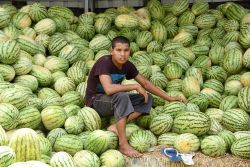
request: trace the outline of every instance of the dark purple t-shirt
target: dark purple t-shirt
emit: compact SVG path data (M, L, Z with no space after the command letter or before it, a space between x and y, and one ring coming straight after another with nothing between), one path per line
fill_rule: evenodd
M116 84L120 84L124 78L128 79L132 79L136 77L139 73L134 64L133 64L129 61L128 61L123 65L122 69L118 69L114 64L112 61L112 57L111 55L107 55L102 57L98 59L92 68L89 74L87 84L85 99L86 103L87 106L91 106L95 97L96 93L105 93L99 79L99 75L105 74L110 76L112 80L112 83Z

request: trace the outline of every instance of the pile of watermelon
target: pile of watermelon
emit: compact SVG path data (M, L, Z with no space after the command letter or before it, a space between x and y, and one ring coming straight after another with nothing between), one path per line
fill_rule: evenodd
M228 153L244 158L250 158L250 10L234 2L223 3L215 9L209 9L209 4L204 1L198 1L190 5L187 0L177 0L171 4L162 4L157 0L149 0L146 6L140 9L124 6L106 9L103 13L86 12L77 17L68 7L54 6L47 8L38 2L18 9L14 5L6 4L0 6L0 166L7 167L25 166L80 167L86 166L97 167L101 166L116 167L124 166L125 158L118 150L118 138L116 134L105 129L114 122L114 118L100 118L96 111L84 105L84 99L86 88L86 83L89 71L97 59L108 54L112 39L120 34L130 39L131 53L130 60L147 79L172 96L183 96L189 103L175 102L169 102L155 96L153 106L150 115L144 115L126 125L126 134L130 143L137 151L146 152L153 146L175 147L179 152L184 153L199 151L208 156L215 157L222 156ZM132 80L124 80L122 84L137 83Z

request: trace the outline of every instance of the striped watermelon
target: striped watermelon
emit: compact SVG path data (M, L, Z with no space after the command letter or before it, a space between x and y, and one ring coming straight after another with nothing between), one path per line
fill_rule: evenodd
M22 12L21 11L17 13L12 17L12 21L15 26L20 29L23 29L27 27L31 27L30 26L32 23L32 21L28 13Z
M219 109L224 110L222 111L227 111L228 109L237 108L238 106L238 97L236 96L230 95L232 96L227 96L224 98L223 99L220 104Z
M245 137L243 138L242 138L233 143L231 147L231 151L233 154L234 155L244 158L249 158L250 156L250 141L249 143L250 137Z
M224 155L226 151L226 143L220 136L216 135L212 135L212 136L205 137L201 142L201 150L203 154L213 157L216 157Z
M0 146L4 146L8 144L7 133L6 135L5 131L1 125L0 126Z
M150 134L146 131L142 130L138 130L134 132L133 132L130 137L129 140L130 145L138 151L142 153L143 152L147 152L151 145Z
M16 152L16 162L22 162L30 160L40 160L41 156L41 152L40 148L39 139L37 133L33 130L29 128L23 128L19 129L15 132L14 133L9 142L9 146ZM29 148L29 151L27 151L27 148Z
M0 146L0 163L1 167L7 167L15 162L16 162L16 154L13 149L12 149L8 146Z
M112 150L112 149L107 151L102 154L101 153L100 160L102 166L115 167L123 167L125 164L125 158L122 153L116 150Z
M51 144L52 148L53 147L56 140L58 138L62 136L67 134L66 130L61 128L56 128L52 130L47 134L47 138Z
M225 53L223 60L223 68L230 74L235 74L240 71L242 67L242 64L243 60L242 62L243 57L241 51L240 51L237 49L230 49L229 51Z
M82 132L84 128L83 122L80 117L76 116L71 116L67 118L64 125L65 130L70 134L74 134L76 135Z
M100 166L100 162L99 158L94 152L87 150L82 150L78 152L74 155L73 159L77 167L78 166L94 167L98 167Z
M88 136L84 144L84 148L95 153L95 154L100 155L107 150L108 150L109 144L109 137L105 131L101 130L96 130L92 132L88 135ZM99 147L96 147L97 146Z
M5 130L9 130L13 129L18 125L19 117L19 113L18 109L14 106L8 103L1 103L0 106L0 124Z
M100 129L101 125L101 121L100 117L97 112L93 109L89 107L85 107L81 109L77 114L83 121L83 122L85 129L85 130L92 131L99 129Z
M210 128L210 118L205 114L201 112L184 112L179 114L175 117L173 126L172 128L173 132L180 133L192 133L198 136L202 135L207 133Z
M73 80L67 77L63 77L59 78L55 83L54 86L56 91L61 95L65 94L66 92L75 90L75 85Z
M249 87L245 87L243 88L239 91L238 96L239 101L238 103L239 107L247 112L250 112L250 89Z
M230 131L223 129L225 130L223 130L217 134L225 141L227 148L227 150L230 150L231 146L236 140L236 138L234 134Z
M83 149L83 144L79 136L70 134L66 134L62 136L61 136L57 138L56 138L53 148L53 150L57 152L62 151L64 151L68 153L72 156L73 156L79 151Z
M160 114L152 118L149 128L151 132L152 132L156 135L160 135L169 131L172 127L173 122L173 118L168 114L162 113L164 114Z
M61 127L64 125L66 118L66 114L64 108L60 106L49 106L45 108L41 111L42 122L46 128L46 129L50 130Z
M56 166L65 167L76 167L75 161L74 163L72 156L68 153L63 151L62 151L55 153L51 158L50 162L49 164L53 167L58 167Z
M73 13L69 8L61 6L53 6L49 8L48 11L48 16L54 18L52 17L60 16L58 17L63 17L65 19L70 23L72 23L74 18L74 14Z
M198 151L200 147L200 142L198 138L198 137L193 134L189 133L184 133L182 134L181 134L177 136L176 137L174 143L174 147L181 153L188 153Z
M18 128L27 128L36 129L39 125L41 122L41 116L40 111L36 108L32 106L27 106L29 107L26 107L20 110L19 117Z
M111 46L111 41L105 36L100 34L96 36L90 41L89 46L89 48L93 50L94 52L98 52L100 50L104 50L104 49L108 50Z
M224 111L222 122L223 126L227 129L233 132L240 131L249 130L250 121L250 117L247 113L247 112L241 109L230 109L225 112Z
M0 49L0 61L5 64L12 64L16 62L19 56L20 52L20 47L17 42L18 41L13 40L9 40L2 43L1 42Z
M167 132L169 133L165 133L159 136L157 142L158 145L170 146L174 146L174 144L175 140L178 135L177 133Z

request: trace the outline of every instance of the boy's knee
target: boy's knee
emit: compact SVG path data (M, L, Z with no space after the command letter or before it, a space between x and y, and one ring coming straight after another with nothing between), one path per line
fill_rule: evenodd
M119 92L117 93L116 93L113 95L115 99L124 100L130 99L129 98L129 96L127 92Z

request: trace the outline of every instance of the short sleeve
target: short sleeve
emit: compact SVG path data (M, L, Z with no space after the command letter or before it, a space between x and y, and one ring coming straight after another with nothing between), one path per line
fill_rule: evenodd
M127 71L126 79L134 79L139 73L139 72L135 66L134 64L129 61L128 62L127 67L128 73Z
M95 64L94 71L94 76L98 76L104 74L110 75L110 71L108 67L110 67L106 64L109 62L103 61L99 61L99 62Z

